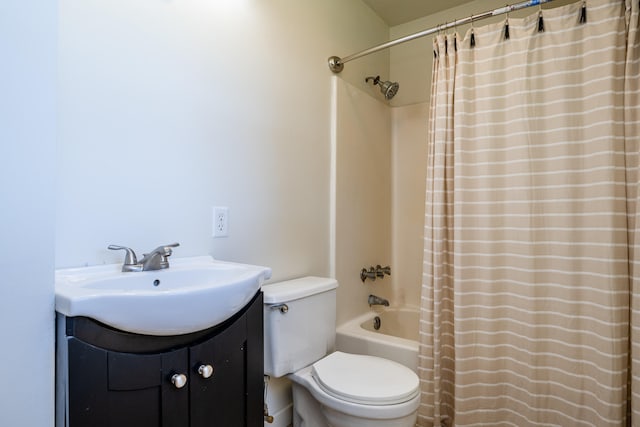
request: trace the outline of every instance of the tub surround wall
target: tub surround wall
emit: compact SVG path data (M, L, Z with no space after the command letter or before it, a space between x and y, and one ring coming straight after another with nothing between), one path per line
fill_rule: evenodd
M336 278L339 283L337 302L337 325L369 310L367 299L370 292L391 300L393 274L384 278L363 283L359 277L360 269L378 264L388 264L391 260L391 153L390 149L391 129L391 113L388 104L380 99L336 77L337 102L335 150L336 154L336 212L335 216Z
M393 300L400 306L419 306L421 293L424 218L427 144L427 120L429 107L426 103L392 108L392 192L393 196L392 209L392 258L394 279Z

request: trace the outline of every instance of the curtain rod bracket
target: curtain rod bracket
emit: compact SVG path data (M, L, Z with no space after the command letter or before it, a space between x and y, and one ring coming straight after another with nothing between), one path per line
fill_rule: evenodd
M332 56L328 58L328 65L330 69L333 73L339 73L343 70L344 66L344 65L339 57L336 56Z

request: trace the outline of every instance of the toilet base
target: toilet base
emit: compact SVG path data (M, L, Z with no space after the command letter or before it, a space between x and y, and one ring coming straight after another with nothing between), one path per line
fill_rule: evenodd
M329 424L325 417L319 404L313 397L306 388L292 381L293 411L293 427L328 427Z
M325 418L328 420L328 426L331 427L411 427L415 426L417 419L417 412L404 417L393 419L384 419L380 420L359 418L354 417L323 406Z

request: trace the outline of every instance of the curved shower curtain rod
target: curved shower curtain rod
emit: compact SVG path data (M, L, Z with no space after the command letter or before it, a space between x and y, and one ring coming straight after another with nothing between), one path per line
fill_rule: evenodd
M331 71L335 73L340 73L344 67L344 63L397 45L441 31L460 25L462 25L479 20L507 13L513 11L547 3L553 0L529 0L520 3L509 5L489 11L443 24L437 26L429 29L393 40L342 58L335 56L328 57L328 65Z

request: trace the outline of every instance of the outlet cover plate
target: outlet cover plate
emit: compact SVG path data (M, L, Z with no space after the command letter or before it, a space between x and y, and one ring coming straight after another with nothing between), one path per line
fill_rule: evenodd
M217 238L220 237L228 237L228 207L222 206L213 207L213 237Z

